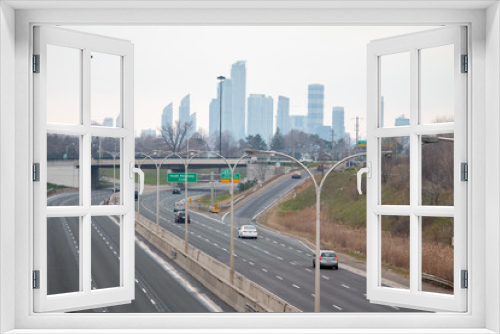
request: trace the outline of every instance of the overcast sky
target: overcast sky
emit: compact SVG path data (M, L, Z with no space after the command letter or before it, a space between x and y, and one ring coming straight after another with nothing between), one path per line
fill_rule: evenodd
M99 26L95 27L66 27L108 36L130 40L135 45L135 126L138 131L149 128L157 129L160 125L162 109L169 103L174 103L174 118L178 118L178 108L181 97L191 94L191 113L196 112L198 117L198 126L208 131L208 114L210 100L217 95L217 76L230 77L231 64L244 59L247 66L247 94L265 94L273 97L276 117L278 95L290 97L290 114L304 116L307 112L307 86L313 82L325 85L325 100L324 123L331 126L331 111L333 106L343 106L345 110L345 121L346 131L354 132L354 118L358 116L366 120L366 46L372 40L429 29L429 27L348 27L314 26L187 26L136 27ZM97 121L102 121L103 114L92 116ZM392 100L386 96L386 107ZM110 86L104 80L101 86Z

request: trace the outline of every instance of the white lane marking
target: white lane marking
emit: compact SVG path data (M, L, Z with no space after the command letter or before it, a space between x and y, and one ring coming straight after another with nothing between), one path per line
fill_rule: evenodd
M136 283L140 283L139 282L136 278L135 281Z
M399 308L395 306L390 306L393 308L397 310L399 310Z
M254 264L254 263L249 261L248 263L253 266Z
M266 269L262 268L262 271L267 273L269 271Z
M295 266L297 264L295 262L291 262L289 263Z
M286 247L286 245L282 243L280 245L284 247Z
M222 248L223 251L227 251L227 249L226 248Z
M145 289L146 288L142 288L142 291L146 294L147 293Z
M294 284L292 284L292 286L298 289L300 289L300 287Z
M306 271L311 272L312 272L312 270L308 268L305 268Z
M323 278L327 280L329 280L329 277L328 277L324 275L322 275L322 279Z
M273 243L277 244L277 241L273 240Z
M311 294L311 295L314 299L315 295L315 294Z
M229 212L228 212L226 213L222 216L221 222L222 221L223 222L225 218Z
M341 284L341 286L347 289L350 289L350 287L344 284Z
M280 276L276 276L277 279L282 280L284 279Z
M150 299L151 302L154 306L156 304L154 300L152 299Z
M336 305L333 305L334 309L335 307L336 309L341 311L342 309L342 308Z

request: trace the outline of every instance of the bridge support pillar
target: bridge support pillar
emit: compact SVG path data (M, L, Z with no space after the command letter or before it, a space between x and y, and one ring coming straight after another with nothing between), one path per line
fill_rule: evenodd
M99 166L92 166L91 169L91 187L92 189L96 189L100 187L99 182Z

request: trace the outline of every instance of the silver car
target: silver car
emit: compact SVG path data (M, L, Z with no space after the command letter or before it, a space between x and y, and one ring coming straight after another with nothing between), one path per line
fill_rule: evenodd
M321 250L320 253L320 268L325 267L329 267L329 268L337 270L338 268L338 259L337 255L334 251L328 250ZM313 263L313 267L314 269L316 264L315 261L315 253L314 256Z

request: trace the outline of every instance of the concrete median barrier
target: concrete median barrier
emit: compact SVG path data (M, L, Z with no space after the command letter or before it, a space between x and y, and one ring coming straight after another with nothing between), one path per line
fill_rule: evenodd
M234 281L234 285L230 285L230 268L200 250L190 246L187 253L184 252L184 240L161 228L141 215L136 215L136 233L138 234L149 242L189 273L207 288L239 312L302 312L285 301L262 287L238 273L235 273Z

